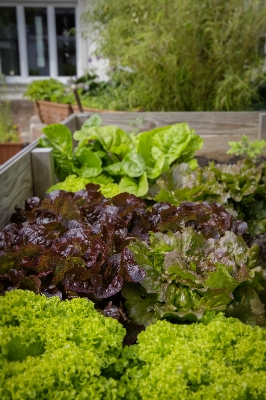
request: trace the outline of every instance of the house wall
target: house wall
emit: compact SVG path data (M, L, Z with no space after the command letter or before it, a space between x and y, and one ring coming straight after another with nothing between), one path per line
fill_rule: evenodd
M56 34L55 19L55 7L61 7L66 8L70 7L75 9L75 14L76 36L75 40L76 50L76 75L81 76L89 70L94 70L98 75L101 80L107 79L106 70L108 66L108 62L94 55L95 49L94 32L87 26L81 23L80 16L82 12L86 9L89 0L0 0L0 12L2 7L16 7L19 55L20 65L20 74L15 75L5 74L6 84L25 85L37 79L43 79L45 76L29 76L29 61L33 53L31 50L28 57L27 52L28 48L33 50L34 45L27 40L24 7L45 7L47 10L47 20L48 28L47 30L49 54L49 77L53 77L65 83L70 83L72 76L59 76L58 71Z

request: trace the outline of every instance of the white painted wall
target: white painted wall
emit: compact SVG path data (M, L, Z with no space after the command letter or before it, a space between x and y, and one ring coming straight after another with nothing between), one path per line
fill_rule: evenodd
M54 7L75 7L76 11L76 36L77 68L77 76L80 76L89 71L93 71L98 75L100 80L107 80L108 61L95 56L96 46L95 39L97 34L86 25L81 22L80 17L81 13L89 6L89 0L0 0L0 6L17 7L18 31L21 76L6 76L6 82L9 84L25 85L36 79L43 79L48 77L28 76L28 69L27 54L24 13L23 6L47 7L49 42L50 76L58 79L65 83L70 81L70 77L57 77L56 47L54 18L53 13Z

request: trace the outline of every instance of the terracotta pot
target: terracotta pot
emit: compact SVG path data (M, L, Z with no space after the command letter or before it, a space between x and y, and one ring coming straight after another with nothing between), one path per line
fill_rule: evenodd
M112 110L107 110L95 108L83 107L83 111L86 112L95 112L112 113L124 113L124 111ZM72 108L74 112L74 113L78 113L80 112L77 105L73 105Z
M73 113L73 111L70 105L69 104L65 104L55 103L47 101L42 101L40 100L37 102L39 110L39 115L37 114L40 118L43 123L47 124L60 123Z
M22 149L23 145L22 141L17 143L0 143L0 164L2 164L4 163L16 154Z

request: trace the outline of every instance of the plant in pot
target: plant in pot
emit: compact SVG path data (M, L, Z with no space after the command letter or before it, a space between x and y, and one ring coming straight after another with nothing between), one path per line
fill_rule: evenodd
M47 124L56 123L60 122L72 114L72 110L71 105L74 101L74 95L67 89L69 88L56 79L50 78L51 79L36 80L29 84L26 91L23 95L30 100L35 102L35 111L43 123Z
M11 113L10 109L10 105L8 101L1 101L0 114L0 164L2 164L12 157L12 156L16 154L22 149L23 145L20 138L18 126L15 125Z

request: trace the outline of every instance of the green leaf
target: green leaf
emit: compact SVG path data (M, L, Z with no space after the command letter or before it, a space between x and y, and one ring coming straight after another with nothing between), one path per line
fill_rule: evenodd
M80 131L76 131L74 134L74 139L78 141L86 139L89 140L98 140L106 151L109 152L114 153L120 156L124 157L127 153L131 151L132 147L131 141L128 135L121 129L115 126L104 126L102 127L93 127L85 129Z
M127 192L131 194L133 194L138 197L141 197L145 195L148 191L149 185L148 187L148 182L146 173L144 172L140 178L138 180L133 178L127 177L123 177L120 182L119 185L119 189L120 193Z
M157 128L151 131L142 133L138 135L137 152L143 156L148 167L153 168L158 159L165 155L165 162L169 166L180 157L184 158L180 161L184 161L186 155L189 161L193 157L194 151L202 147L203 140L197 135L195 135L193 130L190 130L186 122L181 124L176 124L169 126Z
M145 166L145 162L142 156L139 154L131 152L126 155L123 159L122 164L123 169L125 174L131 177L139 177L144 174Z
M104 168L104 171L111 175L115 175L114 176L118 175L122 175L123 171L123 166L122 162L118 162L118 163L111 164Z
M166 159L166 155L162 155L158 157L158 158L153 166L154 167L146 167L146 169L147 175L149 179L154 179L161 175L162 173L167 171L169 169L169 165Z
M83 147L77 151L76 156L81 165L81 168L74 168L74 171L84 178L88 178L97 176L102 172L102 168L101 167L102 163L101 159L90 150L87 148Z
M43 128L43 133L44 133L54 149L55 149L63 155L72 158L72 152L73 148L72 143L72 135L70 130L65 126L61 124L52 124Z
M144 288L140 284L136 283L126 283L123 287L121 292L122 296L126 299L125 304L128 311L129 316L132 321L142 325L147 326L156 322L156 317L154 311L154 305L156 301L156 294L148 294Z
M235 288L239 285L239 282L234 279L229 273L225 265L217 263L216 266L216 271L210 272L209 271L208 278L205 282L205 284L209 285L210 287L215 289L222 288L227 289L232 292L233 292Z
M101 126L102 122L102 119L99 114L93 114L85 121L81 128L83 131L83 129L97 126Z

